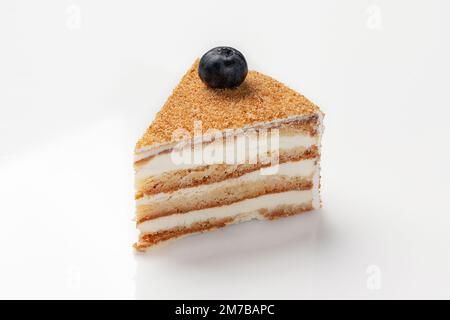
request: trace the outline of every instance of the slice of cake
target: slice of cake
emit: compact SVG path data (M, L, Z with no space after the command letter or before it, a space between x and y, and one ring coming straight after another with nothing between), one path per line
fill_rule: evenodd
M135 245L136 250L144 250L157 244L191 234L211 230L251 219L274 219L288 216L319 208L321 204L319 194L319 176L320 144L323 115L319 108L300 94L271 78L255 71L247 71L247 64L241 53L230 47L220 47L211 50L190 68L136 146L135 152L136 208L137 227L140 232L139 240Z

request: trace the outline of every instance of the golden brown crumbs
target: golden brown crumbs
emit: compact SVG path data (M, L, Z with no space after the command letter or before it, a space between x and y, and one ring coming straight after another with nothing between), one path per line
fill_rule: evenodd
M202 121L202 131L204 132L209 129L216 129L220 130L237 128L263 122L286 118L291 116L312 114L318 112L319 108L302 95L270 77L254 71L250 71L242 85L234 89L212 89L206 86L197 75L198 59L184 76L155 118L153 122L136 145L136 149L154 144L167 142L171 141L173 132L179 128L183 128L193 135L194 121Z

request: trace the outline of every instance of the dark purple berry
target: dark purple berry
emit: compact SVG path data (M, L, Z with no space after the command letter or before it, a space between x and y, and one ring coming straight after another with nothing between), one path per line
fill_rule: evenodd
M235 49L230 47L217 47L210 50L202 56L199 66L198 71L199 76L205 84L212 88L234 88L239 86L245 79L248 72L247 63L242 53Z

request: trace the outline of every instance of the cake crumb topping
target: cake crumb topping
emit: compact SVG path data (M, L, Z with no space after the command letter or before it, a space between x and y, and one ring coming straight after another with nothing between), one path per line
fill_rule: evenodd
M233 129L292 116L313 114L319 112L319 108L302 95L270 77L255 71L249 71L245 80L239 87L232 89L213 89L206 86L199 77L197 72L199 61L197 60L184 76L155 118L153 122L136 145L136 149L152 145L171 141L173 132L179 128L183 128L193 135L195 121L201 121L203 133L209 129Z

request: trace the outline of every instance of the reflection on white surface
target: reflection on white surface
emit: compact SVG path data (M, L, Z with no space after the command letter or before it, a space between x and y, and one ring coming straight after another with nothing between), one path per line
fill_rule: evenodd
M133 224L133 190L132 145L128 143L123 120L108 119L87 125L74 132L65 132L59 137L18 153L0 164L0 191L2 198L0 206L3 222L0 226L0 240L3 256L0 277L2 285L1 295L16 297L70 298L131 297L133 293L132 275L134 262L130 245L134 241ZM121 260L124 264L116 263Z
M80 1L80 28L67 28L67 3L2 0L0 18L3 27L0 78L0 298L424 298L450 298L450 238L449 171L450 101L448 86L450 46L448 40L450 2L443 0L427 1L376 1L381 25L376 28L365 1L294 1L260 2L256 16L252 1L239 2L239 10L212 1L141 3ZM137 237L134 222L133 146L193 59L215 45L233 45L245 53L250 68L269 74L301 92L321 106L326 115L323 140L322 181L323 209L318 212L271 222L251 222L211 233L186 238L144 256L133 253L131 246ZM219 24L221 13L236 23Z
M252 221L208 233L187 237L150 251L146 254L137 254L136 298L169 298L174 295L183 298L211 298L232 297L235 290L241 298L263 298L270 288L270 296L277 298L288 298L292 294L291 290L283 290L284 286L293 280L291 276L295 274L295 281L302 291L301 295L312 291L313 270L315 269L314 253L317 247L317 236L321 218L321 210L275 221ZM177 288L175 293L172 288Z

